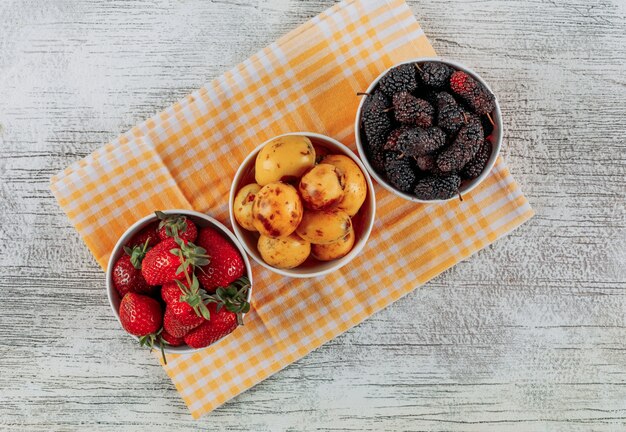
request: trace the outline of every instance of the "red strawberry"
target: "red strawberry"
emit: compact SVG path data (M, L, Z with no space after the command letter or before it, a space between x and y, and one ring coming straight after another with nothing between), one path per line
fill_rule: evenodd
M178 285L174 282L168 282L162 286L161 292L161 296L165 303L169 304L174 301L179 301L182 294L182 292Z
M239 324L243 324L242 319L242 314L248 312L250 308L250 304L246 300L247 294L250 287L249 281L246 277L242 277L226 288L220 287L214 296L211 296L212 303L208 303L207 307L210 313L210 318L184 337L185 342L192 348L200 348L205 347L220 339L233 331Z
M166 288L165 295L168 299L167 308L182 325L199 325L205 319L209 319L209 313L204 301L209 300L209 296L199 286L198 278L192 273L190 285L187 281L182 282L178 281L173 282L176 286L180 294L177 298L169 284L166 284Z
M129 292L145 294L149 294L154 291L154 287L149 286L141 274L141 262L146 252L147 242L142 246L136 246L132 248L124 247L125 254L115 262L112 273L112 278L113 284L121 298Z
M244 275L245 269L243 258L235 246L218 231L209 227L205 227L200 230L196 243L202 248L206 249L210 258L210 262L206 265L202 266L197 272L197 276L205 290L213 293L217 287L225 287L237 279Z
M237 315L223 307L218 312L216 304L212 303L208 306L211 313L211 318L185 336L184 340L191 348L200 348L208 346L218 340L235 330L238 325L237 319Z
M191 331L206 321L201 317L198 323L194 325L185 325L179 322L174 314L173 314L171 309L167 306L163 319L163 327L166 332L173 336L178 338L182 337L186 335Z
M166 342L169 345L174 347L176 346L180 346L184 344L184 340L182 337L178 338L173 336L166 331L164 330L161 334L161 336L162 340Z
M166 306L166 311L169 310L182 325L190 325L195 326L201 324L204 319L202 316L196 314L193 307L184 301L174 301Z
M119 311L121 324L126 331L131 334L140 337L153 335L161 329L162 321L162 310L160 304L154 299L150 297L131 292L126 294L123 298L120 304Z
M160 239L164 240L171 237L178 237L184 240L192 242L196 240L198 233L197 227L191 220L184 216L180 215L167 215L157 210L156 214L160 221L158 225L157 232Z
M152 247L156 245L160 240L158 234L157 235L158 222L151 223L134 236L131 239L126 245L127 247L142 246L148 241L148 247Z
M168 238L155 246L147 253L142 263L142 274L147 283L151 285L161 285L174 280L181 280L185 278L185 272L192 272L192 267L204 265L208 262L205 250L181 239Z

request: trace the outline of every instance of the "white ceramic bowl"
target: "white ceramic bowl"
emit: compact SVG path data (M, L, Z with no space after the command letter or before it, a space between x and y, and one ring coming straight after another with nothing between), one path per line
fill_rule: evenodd
M118 321L120 321L119 312L118 312L121 299L112 282L112 270L115 263L124 253L123 247L131 238L145 227L151 223L157 221L156 214L151 214L139 220L130 227L126 231L120 238L116 244L110 257L106 273L106 284L108 299L112 310ZM249 278L251 286L248 292L248 296L247 300L250 301L253 283L252 278L251 265L245 252L240 243L227 227L208 215L194 211L181 209L164 210L164 214L180 214L185 216L192 220L199 228L208 227L212 227L220 232L232 242L238 249L244 261L246 269L246 276ZM175 347L165 346L164 351L167 353L189 353L205 349L203 348L196 349L185 345ZM138 337L130 335L136 339Z
M359 167L362 171L366 180L368 190L366 199L358 213L352 219L355 230L356 239L353 248L346 256L332 261L324 262L315 260L311 257L301 265L292 269L279 269L266 264L257 249L258 233L249 231L241 228L235 219L233 205L236 194L241 187L254 182L254 169L256 156L269 140L261 144L247 156L238 169L231 186L229 201L230 217L234 232L252 258L262 266L276 273L286 276L297 278L306 278L322 276L338 269L344 266L360 253L368 239L374 223L376 206L375 195L372 182L367 170L358 157L347 147L336 140L321 134L309 132L295 132L281 135L279 136L296 135L303 135L309 138L315 146L327 147L332 154L342 154L351 158Z
M355 121L355 134L356 142L359 154L370 175L383 187L389 191L407 200L420 203L433 203L451 201L449 200L458 199L456 196L446 200L422 200L412 195L398 190L385 180L370 164L361 137L361 133L360 122L362 111L366 97L363 97L358 108ZM491 116L495 124L492 134L494 138L492 144L492 152L483 172L476 178L469 181L465 180L462 182L459 190L462 195L471 191L485 179L493 167L500 152L502 142L503 130L500 107L496 96L495 103L495 108L491 114ZM371 84L367 89L365 93L370 93L378 84L381 79L393 68L402 64L432 61L444 63L452 67L457 70L462 70L474 78L486 87L490 91L492 90L485 81L473 70L459 63L452 61L436 57L422 57L403 62L397 64L381 73Z

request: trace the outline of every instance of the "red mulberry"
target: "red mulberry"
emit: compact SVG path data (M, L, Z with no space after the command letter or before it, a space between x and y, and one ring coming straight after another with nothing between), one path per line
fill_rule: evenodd
M453 92L458 95L479 115L484 115L493 111L495 107L495 96L480 83L463 71L455 71L450 78L450 86Z

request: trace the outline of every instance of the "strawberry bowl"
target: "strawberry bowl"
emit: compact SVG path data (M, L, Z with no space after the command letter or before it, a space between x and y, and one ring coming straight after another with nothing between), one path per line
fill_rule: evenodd
M139 220L126 230L116 244L110 257L106 273L106 285L108 298L112 311L124 329L144 345L149 345L166 353L190 353L201 349L225 337L237 327L248 310L252 289L252 273L250 263L243 247L234 235L221 223L208 215L191 210L173 209L149 215ZM226 265L219 267L225 259L229 259ZM174 266L166 267L170 260ZM173 254L180 253L180 257Z
M235 176L231 187L229 201L230 217L234 232L252 258L262 266L280 275L298 278L320 277L346 265L362 251L369 237L374 223L376 206L374 189L370 176L358 157L346 146L333 138L312 132L295 132L281 135L263 142L244 159Z

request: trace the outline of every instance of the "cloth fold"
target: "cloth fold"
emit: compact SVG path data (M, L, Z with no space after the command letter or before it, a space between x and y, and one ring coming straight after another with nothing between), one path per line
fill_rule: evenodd
M383 69L410 58L436 55L404 0L345 0L322 13L174 105L142 123L51 179L52 192L103 269L117 239L134 221L158 209L189 208L205 212L228 224L228 195L233 175L245 156L261 142L284 132L308 130L332 136L355 150L354 118L359 101L358 96ZM321 278L298 280L281 277L257 265L253 265L254 280L252 310L246 317L246 325L215 345L190 355L169 355L166 370L195 418L205 414L385 307L448 268L495 241L531 217L534 213L500 157L488 178L462 201L427 205L409 203L376 186L377 218L369 241L361 255L340 270Z

